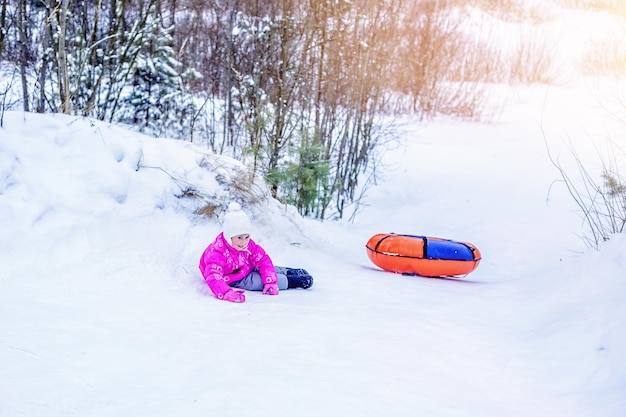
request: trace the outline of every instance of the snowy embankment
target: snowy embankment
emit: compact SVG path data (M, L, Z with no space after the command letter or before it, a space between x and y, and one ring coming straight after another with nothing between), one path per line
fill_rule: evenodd
M0 416L19 416L320 416L515 416L622 417L626 412L626 281L624 277L626 238L617 235L597 253L582 246L576 208L548 158L540 126L542 114L550 145L566 160L561 129L579 121L574 112L562 111L568 92L556 90L547 101L542 93L528 97L545 102L539 112L536 100L516 105L493 126L442 121L417 127L408 124L403 145L388 154L385 179L368 193L365 206L354 223L306 220L269 198L245 207L258 222L254 235L279 265L305 267L316 277L311 290L287 290L275 298L251 292L243 305L215 300L201 278L196 265L202 250L220 230L217 220L192 214L206 201L227 202L235 193L228 183L240 168L234 161L209 155L203 149L183 142L155 140L97 122L58 115L5 114L0 143ZM381 272L368 262L363 245L377 232L406 232L469 241L479 246L484 259L476 271L462 280L424 279ZM206 199L182 197L192 191Z

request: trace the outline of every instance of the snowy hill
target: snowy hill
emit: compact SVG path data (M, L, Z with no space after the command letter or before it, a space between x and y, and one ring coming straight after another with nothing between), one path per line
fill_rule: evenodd
M280 265L306 267L316 278L311 290L286 290L276 298L249 292L246 304L231 304L214 299L197 270L198 257L219 231L218 221L193 213L204 204L238 198L227 180L242 168L234 160L213 156L188 143L151 139L100 123L66 116L7 113L0 134L0 361L0 416L317 416L321 415L398 416L623 416L626 411L626 316L624 271L626 239L618 235L597 252L586 249L580 238L580 219L547 154L540 126L541 116L548 135L581 122L573 112L559 112L571 89L551 89L548 101L545 92L528 93L493 126L441 121L425 125L407 124L404 145L388 154L385 181L370 190L365 207L354 223L307 221L260 193L243 206L258 221L254 236ZM404 232L471 241L480 248L484 260L475 272L457 281L398 276L378 270L367 259L363 245L377 232ZM549 143L562 150L559 138Z
M544 5L546 38L555 37L566 81L560 86L502 87L500 97L507 106L491 125L442 120L425 123L406 120L399 145L385 156L383 179L367 193L355 221L319 222L299 217L294 209L270 199L262 183L248 185L243 165L186 142L149 138L114 126L78 117L3 112L0 130L0 417L201 417L286 416L503 417L623 417L626 413L626 235L615 235L597 251L587 248L581 238L585 232L579 210L547 153L570 173L578 171L573 149L594 175L601 168L598 156L623 156L624 125L609 117L613 98L616 83L581 77L578 66L591 37L613 32L623 23L603 13L587 13ZM285 290L276 298L248 291L245 304L232 304L215 299L196 267L201 253L221 229L217 217L200 214L216 212L235 198L255 221L253 238L267 250L277 265L304 267L316 278L311 290ZM454 280L402 276L381 271L368 260L364 247L370 235L389 232L417 234L473 242L484 256L476 272ZM517 39L519 22L504 22Z

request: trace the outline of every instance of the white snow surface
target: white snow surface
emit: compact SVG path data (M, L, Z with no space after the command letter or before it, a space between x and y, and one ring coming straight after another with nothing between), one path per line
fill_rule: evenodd
M0 133L0 413L1 417L199 416L331 416L624 417L626 411L626 236L618 234L596 251L584 246L581 220L575 204L548 157L546 145L566 167L572 143L590 161L597 154L585 150L597 130L604 131L609 123L601 111L592 112L584 88L532 87L509 94L510 104L495 124L478 124L439 120L427 124L406 121L400 145L386 153L384 177L367 194L355 222L307 220L271 199L243 207L257 221L252 237L268 251L277 265L305 268L316 278L310 290L290 289L275 297L248 291L245 304L233 304L214 298L196 267L202 251L220 231L219 220L193 214L198 199L179 197L187 186L224 203L231 194L215 177L237 170L238 163L186 142L150 138L91 120L65 116L5 112ZM373 234L391 232L425 235L473 242L484 256L477 270L462 279L432 279L398 275L380 270L367 259L365 244Z
M546 39L557 41L564 79L563 86L501 87L499 96L506 108L493 123L479 124L439 119L428 123L405 119L400 142L386 153L381 179L367 192L354 222L307 220L255 188L256 202L242 205L255 222L252 238L266 249L277 265L305 268L316 278L310 290L290 289L272 297L248 291L245 304L233 304L214 298L196 266L202 252L221 230L218 219L193 213L207 203L225 205L237 193L232 184L245 168L237 162L186 142L151 138L93 120L67 116L0 111L0 417L302 417L337 416L380 417L625 417L626 405L626 235L615 235L597 251L584 246L585 229L579 210L548 155L578 181L577 156L596 177L601 173L603 158L625 173L624 120L616 122L614 108L625 109L617 81L577 78L581 54L589 47L588 40L624 27L597 14L574 13L546 28ZM433 279L398 275L380 270L367 259L365 244L373 234L390 232L439 237L475 243L484 257L475 272L458 279Z

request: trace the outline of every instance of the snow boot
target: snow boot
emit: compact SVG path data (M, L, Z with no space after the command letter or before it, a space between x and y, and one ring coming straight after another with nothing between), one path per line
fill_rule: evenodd
M286 268L286 274L288 282L288 288L301 288L305 289L310 288L313 284L313 278L305 269Z

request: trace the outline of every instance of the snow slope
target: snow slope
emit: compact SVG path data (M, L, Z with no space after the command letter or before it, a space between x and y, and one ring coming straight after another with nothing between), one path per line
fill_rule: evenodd
M626 236L617 234L598 251L587 249L580 236L586 234L578 210L552 161L574 174L578 169L572 149L594 175L601 173L600 156L615 155L623 162L624 123L615 123L611 115L617 85L579 78L580 62L590 40L624 27L602 15L546 7L546 40L556 42L564 85L502 88L505 110L492 125L440 120L425 124L406 119L399 146L386 154L384 177L368 191L355 222L322 222L299 218L293 208L281 206L255 187L243 206L256 221L255 240L264 246L278 265L304 267L316 277L311 290L288 290L275 297L248 292L244 305L215 300L196 267L202 252L220 230L217 220L193 213L206 204L225 204L236 194L241 164L185 142L152 139L92 120L58 115L2 113L0 132L0 417L164 417L327 416L530 417L623 417L626 413ZM484 256L477 270L461 280L414 278L383 272L368 261L364 246L370 236L382 232L419 234L473 242Z
M499 122L491 125L439 121L427 125L405 124L402 144L387 155L385 178L369 192L355 223L306 220L271 199L245 207L258 221L254 236L279 265L305 267L316 277L311 290L286 290L275 298L251 292L243 305L215 300L196 269L200 253L219 231L218 221L192 214L202 201L179 197L188 186L223 203L233 195L218 178L238 169L235 161L210 155L189 143L152 139L90 120L58 115L6 113L0 139L0 416L88 416L343 416L620 417L626 414L626 285L624 277L626 238L619 234L597 251L588 250L580 240L581 220L546 151L546 144L567 165L569 142L585 147L590 129L605 122L588 116L583 127L578 111L588 114L580 89L540 88L519 91ZM383 272L368 261L364 246L369 236L381 232L411 233L470 241L480 248L484 258L477 270L460 281L407 277ZM565 102L573 111L562 111Z

